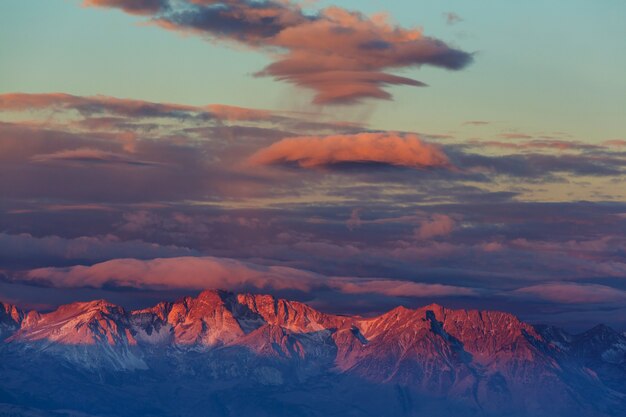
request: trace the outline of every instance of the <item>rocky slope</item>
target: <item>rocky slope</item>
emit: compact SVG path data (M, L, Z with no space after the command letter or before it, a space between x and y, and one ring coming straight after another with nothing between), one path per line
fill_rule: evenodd
M304 304L263 295L237 294L221 291L205 291L196 297L188 297L172 303L164 302L145 310L127 311L103 300L65 305L50 313L22 312L12 306L0 305L0 373L0 411L25 409L51 416L63 409L86 415L295 415L364 415L416 416L420 415L533 416L626 416L626 337L603 325L576 336L552 326L531 326L504 312L450 310L436 304L413 310L400 307L374 318L349 317L322 313Z

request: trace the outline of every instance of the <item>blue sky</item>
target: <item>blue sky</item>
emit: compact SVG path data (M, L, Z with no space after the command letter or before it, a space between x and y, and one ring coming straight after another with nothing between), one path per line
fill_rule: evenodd
M475 62L463 71L453 72L429 67L399 71L429 84L428 88L393 87L394 101L369 103L356 109L352 107L339 110L342 117L368 122L374 127L440 133L463 130L461 124L468 120L485 120L498 122L493 129L539 132L565 131L582 140L597 141L622 137L626 127L623 111L626 106L626 51L624 47L626 4L621 1L480 1L425 1L338 1L336 5L366 13L387 12L395 22L405 27L420 26L427 33L476 54ZM7 0L0 5L0 59L3 67L0 85L1 92L65 92L83 95L97 94L190 104L220 103L251 107L280 109L298 107L308 109L308 93L287 85L251 75L268 63L268 58L260 53L205 40L195 36L184 36L145 25L145 18L125 14L117 10L79 7L79 1ZM463 20L453 25L446 24L445 12L457 13ZM317 8L331 4L327 2L317 2L312 5ZM321 110L334 113L338 109L332 107Z

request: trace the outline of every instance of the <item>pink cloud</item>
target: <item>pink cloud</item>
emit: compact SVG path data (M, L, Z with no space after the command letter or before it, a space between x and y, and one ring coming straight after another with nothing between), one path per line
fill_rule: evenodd
M89 286L99 288L108 285L113 285L143 288L201 289L206 288L239 289L248 286L261 289L292 289L309 291L316 274L285 267L270 267L254 265L231 259L207 257L181 257L179 258L159 258L145 261L136 259L116 259L89 266L76 266L65 268L42 268L29 271L24 278L28 280L46 280L59 287L74 287Z
M626 140L622 139L614 139L612 140L608 140L603 142L603 143L605 146L614 147L626 147Z
M590 303L621 302L626 302L626 291L621 290L603 285L591 284L582 284L563 282L553 283L540 284L522 288L515 291L516 294L524 295L528 295L549 301L567 304Z
M266 110L253 109L219 104L207 105L206 107L216 118L223 120L236 121L240 121L244 120L248 121L263 120L268 120L273 116L271 112Z
M347 277L329 277L311 272L283 266L263 266L232 259L211 257L182 257L176 258L143 260L133 259L116 259L89 266L76 266L61 268L42 268L30 270L18 279L28 282L45 282L59 288L86 287L100 288L111 285L140 288L161 289L198 289L215 288L236 291L252 288L260 290L288 290L311 291L316 289L331 288L342 293L357 294L367 293L411 297L457 295L475 295L475 290L468 288L437 284L428 284L394 280Z
M313 136L297 137L284 139L256 152L250 159L251 164L266 165L289 163L295 163L304 168L327 166L345 163L375 163L414 168L419 169L441 167L449 168L451 165L447 157L439 147L422 141L417 135L411 134L404 135L386 132L387 133L362 133L350 135Z
M428 220L423 222L415 231L415 236L420 239L428 239L439 236L449 235L454 230L456 223L451 217L441 214L435 214Z
M453 286L438 284L430 284L393 280L364 280L361 282L334 282L330 285L344 293L352 294L375 293L391 296L404 297L426 297L449 296L469 296L477 294L475 290L471 288Z

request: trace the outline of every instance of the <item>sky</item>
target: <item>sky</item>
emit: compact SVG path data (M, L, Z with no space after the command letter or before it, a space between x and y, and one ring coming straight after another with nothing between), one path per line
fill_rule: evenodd
M0 300L28 308L49 309L67 301L106 298L132 309L214 287L238 291L265 292L304 301L324 311L372 315L400 304L411 307L437 302L452 307L508 310L531 322L554 323L578 332L602 321L626 331L626 78L626 3L619 0L583 0L470 2L466 0L376 1L94 0L4 0L0 5Z

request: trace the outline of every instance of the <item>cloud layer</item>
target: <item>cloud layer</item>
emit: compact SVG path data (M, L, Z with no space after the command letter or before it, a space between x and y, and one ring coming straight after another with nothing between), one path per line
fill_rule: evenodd
M211 257L181 257L175 258L145 260L131 259L117 259L89 266L78 266L59 268L43 268L31 270L19 277L17 281L34 282L62 288L102 287L128 287L144 289L169 290L177 289L198 290L213 288L237 291L253 289L260 291L273 291L290 290L310 292L326 288L349 294L378 294L397 297L470 296L477 295L474 289L438 284L431 284L379 279L364 279L345 277L329 277L310 272L282 266L263 266L232 259Z
M192 106L99 96L82 97L62 94L0 94L0 269L0 291L20 300L46 302L87 297L152 297L151 302L212 286L277 293L296 292L299 299L310 297L330 309L362 314L403 303L413 307L425 299L461 307L507 309L528 319L548 313L577 319L605 316L624 303L626 267L626 196L622 188L626 155L617 141L590 143L529 133L519 139L499 139L500 129L481 139L397 132L370 131L365 127L306 112L269 111L218 105ZM176 260L156 262L155 258L197 257L196 269L187 271ZM79 287L84 276L90 276L91 289Z

